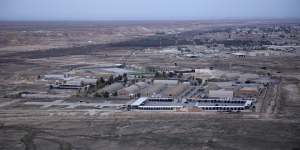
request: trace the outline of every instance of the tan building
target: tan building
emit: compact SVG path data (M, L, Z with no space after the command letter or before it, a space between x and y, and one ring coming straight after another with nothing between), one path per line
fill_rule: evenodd
M258 91L259 92L257 87L244 87L240 89L239 90L239 96L248 96L253 97L258 95Z
M232 99L233 97L233 91L229 91L222 89L220 90L210 90L209 93L209 97L214 98L227 98Z

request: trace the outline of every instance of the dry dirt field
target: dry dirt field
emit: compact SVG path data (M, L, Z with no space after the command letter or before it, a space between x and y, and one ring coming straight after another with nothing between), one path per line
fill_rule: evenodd
M2 122L1 127L1 149L43 149L47 150L58 149L64 150L77 149L299 149L299 122L286 119L271 119L258 117L254 115L224 114L187 114L183 113L171 114L152 114L148 113L142 114L115 114L99 113L91 115L79 111L65 112L55 112L51 111L47 112L31 111L29 115L25 113L10 115L1 118Z

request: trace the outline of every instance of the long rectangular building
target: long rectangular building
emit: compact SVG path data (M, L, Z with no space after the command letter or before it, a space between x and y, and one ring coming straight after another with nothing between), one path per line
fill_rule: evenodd
M254 106L255 99L237 99L231 100L223 98L219 99L193 99L175 100L171 98L155 98L141 97L127 107L131 110L149 110L170 111L180 111L180 109L184 109L184 108L196 110L197 109L200 111L240 111L244 110L249 109Z

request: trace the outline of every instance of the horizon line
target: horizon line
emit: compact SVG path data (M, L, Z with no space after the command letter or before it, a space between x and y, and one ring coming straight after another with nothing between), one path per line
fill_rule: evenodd
M63 22L67 21L72 22L88 22L107 21L218 21L218 20L222 21L226 21L226 20L230 21L234 21L253 20L300 20L300 17L230 17L226 18L199 18L181 19L162 19L158 18L154 19L129 19L131 18L125 19L0 19L0 22Z

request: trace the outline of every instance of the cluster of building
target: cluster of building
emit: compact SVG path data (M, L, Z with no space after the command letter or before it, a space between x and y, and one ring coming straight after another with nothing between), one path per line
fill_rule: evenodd
M161 76L152 75L128 74L126 76L118 74L110 74L110 78L80 76L59 75L46 75L42 78L48 81L51 89L74 89L80 92L83 91L91 95L84 94L80 94L84 96L90 96L106 98L111 97L118 99L126 99L134 102L128 105L128 110L155 110L188 111L245 111L250 110L255 107L256 98L261 94L268 84L272 84L273 80L269 77L265 76L263 77L253 74L245 74L237 72L228 72L217 70L211 68L209 69L183 69L160 72ZM88 87L92 87L93 90L86 92ZM102 79L104 83L100 83ZM170 76L165 74L171 74Z
M246 77L232 80L228 80L228 76L226 81L215 81L215 79L222 80L221 73L217 71L201 70L196 69L194 73L187 73L187 75L193 74L193 80L201 78L202 82L197 85L193 85L191 80L184 81L174 80L155 80L151 83L139 88L143 91L152 86L156 85L164 85L162 88L149 95L140 94L141 98L137 98L127 107L131 110L137 110L142 111L146 110L177 111L250 111L255 107L256 99L268 85L274 83L274 80L269 77L254 76L245 74ZM135 92L139 92L138 87Z
M91 85L96 85L97 79L93 78L74 77L71 77L67 74L53 74L49 75L45 75L43 79L47 81L49 81L48 82L50 89L79 89L86 86Z

